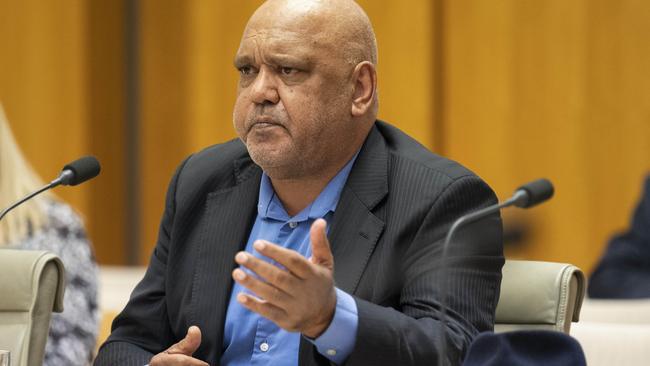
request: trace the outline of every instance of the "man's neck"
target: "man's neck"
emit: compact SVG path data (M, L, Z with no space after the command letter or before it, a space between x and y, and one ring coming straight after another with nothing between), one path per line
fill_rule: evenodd
M358 152L370 131L371 124L366 132L361 134L356 141L348 145L354 147L345 152L341 159L335 159L340 163L330 165L330 167L322 169L311 175L299 178L285 179L273 178L272 174L268 174L275 192L282 203L286 211L289 216L294 216L299 213L313 202L325 188L327 185L338 173Z
M304 209L316 199L333 176L326 179L302 180L277 180L271 179L272 184L275 192L289 216L294 216Z
M352 158L356 152L354 152L340 163L327 169L324 169L311 176L291 179L274 179L270 174L269 177L275 193L281 201L284 208L289 216L294 216L310 205L317 198L327 185L341 170Z

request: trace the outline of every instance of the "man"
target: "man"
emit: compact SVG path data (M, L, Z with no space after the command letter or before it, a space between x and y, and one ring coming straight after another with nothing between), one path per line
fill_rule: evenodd
M373 30L365 13L352 0L271 0L262 5L249 20L234 62L241 74L233 118L240 139L209 148L188 158L178 169L170 185L157 244L144 280L137 286L125 310L114 320L112 334L99 352L96 365L268 365L322 365L332 363L354 365L434 365L445 340L445 359L457 365L473 337L479 332L492 329L503 264L500 217L495 216L468 227L452 245L444 274L441 269L441 243L451 223L460 216L497 201L491 189L480 179L457 164L434 155L390 125L377 121L377 53ZM444 328L440 320L442 303L449 307ZM446 293L440 293L443 280L448 284Z

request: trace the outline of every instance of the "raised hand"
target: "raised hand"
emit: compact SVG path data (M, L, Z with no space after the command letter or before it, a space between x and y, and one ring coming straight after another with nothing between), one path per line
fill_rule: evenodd
M318 219L312 225L310 232L312 255L311 259L306 259L299 253L262 240L255 241L254 247L259 253L281 264L285 270L245 252L239 252L235 258L236 262L256 274L259 279L238 268L234 270L232 276L235 281L255 294L256 296L244 293L237 294L237 301L248 309L257 313L272 321L287 331L300 332L308 337L317 338L327 329L334 315L336 304L336 294L333 276L334 264L329 242L326 235L326 222L322 219Z

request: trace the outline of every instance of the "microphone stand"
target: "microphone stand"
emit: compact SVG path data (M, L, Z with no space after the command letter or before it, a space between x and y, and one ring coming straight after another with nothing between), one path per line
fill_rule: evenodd
M495 204L465 215L454 221L446 235L443 245L441 258L440 287L441 294L440 303L441 310L440 321L442 325L442 336L440 340L438 358L438 364L441 366L445 365L445 360L447 345L447 303L446 299L448 288L448 276L446 276L448 251L451 241L455 234L461 227L498 212L502 209L513 205L522 208L529 208L547 200L553 196L554 190L552 183L546 179L538 179L518 188L512 196L504 202Z
M517 191L514 195L504 202L484 208L461 217L454 221L447 234L443 243L442 253L441 274L441 284L440 289L442 296L447 296L448 286L448 279L445 274L447 265L446 261L448 254L448 250L452 239L454 235L461 227L474 222L482 218L498 212L503 208L518 204L523 200L527 200L529 195L524 191ZM440 321L443 327L443 337L441 337L441 342L439 350L438 365L445 365L444 358L446 354L447 338L447 312L446 299L441 299L442 308Z
M64 170L57 178L41 188L36 191L31 193L18 201L14 203L5 209L0 213L0 220L2 220L4 216L12 210L28 200L41 193L45 191L53 188L58 186L62 184L69 179L74 176L73 172L69 170Z

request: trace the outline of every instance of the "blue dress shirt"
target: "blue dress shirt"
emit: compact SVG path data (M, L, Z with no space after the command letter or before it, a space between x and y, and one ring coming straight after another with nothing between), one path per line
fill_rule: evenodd
M245 249L249 253L272 263L278 264L254 251L253 244L255 240L262 239L296 251L306 257L312 255L309 234L311 225L317 218L322 218L329 222L338 203L342 190L355 160L356 155L341 170L310 205L293 217L289 216L274 191L269 178L265 173L262 177L258 201L258 212ZM297 365L301 334L285 331L269 320L248 310L237 302L236 295L240 292L249 292L236 282L233 287L226 316L223 345L224 349L221 364L226 366L241 365ZM305 338L314 344L319 352L333 362L339 364L345 361L354 348L358 324L358 314L356 304L352 296L336 288L337 303L334 316L330 325L321 336L316 339Z

